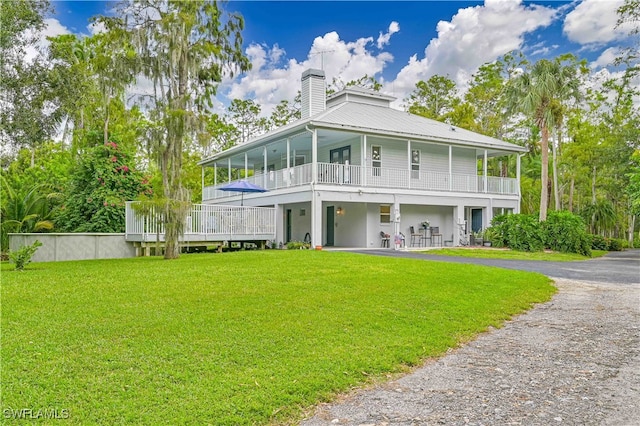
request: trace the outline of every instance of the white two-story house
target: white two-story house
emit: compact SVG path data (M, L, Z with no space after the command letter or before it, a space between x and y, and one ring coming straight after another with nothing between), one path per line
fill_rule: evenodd
M519 211L520 154L526 151L523 147L391 108L392 96L351 86L327 98L324 71L311 69L302 74L302 119L202 160L200 166L216 168L216 175L228 173L226 182L203 182L203 204L241 204L241 193L219 191L219 187L228 184L233 174L269 190L263 193L245 193L242 198L245 206L274 207L276 214L276 242L310 239L313 247L329 246L362 248L386 246L381 233L391 235L392 246L396 235L405 234L407 245L412 245L409 232L419 233L423 222L428 221L443 237L423 242L429 244L456 245L470 233L487 227L495 214ZM487 176L487 162L492 156L517 164L515 176Z

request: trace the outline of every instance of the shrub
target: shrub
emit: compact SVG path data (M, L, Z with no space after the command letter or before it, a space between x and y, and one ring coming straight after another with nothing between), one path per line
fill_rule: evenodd
M610 238L612 239L608 239L607 238L608 244L607 250L612 251L622 251L624 247L624 241L620 239Z
M536 217L532 215L517 214L496 216L492 222L492 226L496 231L496 244L508 247L515 250L526 251L541 251L544 247L544 240L542 231L539 223Z
M31 245L22 246L19 250L9 252L9 258L10 262L15 264L15 269L19 271L24 270L25 266L31 262L31 259L37 250L42 244L38 239Z
M591 235L592 242L591 246L592 250L608 250L608 240L602 236L600 235Z
M287 249L310 249L310 243L300 242L302 241L291 241L287 243Z
M546 220L541 225L541 229L544 237L545 247L555 251L569 253L575 253L587 256L591 256L591 249L592 241L589 234L586 231L586 227L582 218L567 211L562 212L554 211L550 211Z
M491 242L491 245L495 247L501 247L503 246L498 244L499 237L498 232L494 227L489 227L484 230L484 239L485 243L487 241Z

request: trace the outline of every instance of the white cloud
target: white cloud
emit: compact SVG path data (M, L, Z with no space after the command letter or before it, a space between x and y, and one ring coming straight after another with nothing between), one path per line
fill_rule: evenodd
M44 20L45 27L37 34L38 41L35 46L28 46L25 50L25 62L31 62L44 51L51 44L46 38L66 34L70 34L70 31L60 23L57 19L49 18ZM28 37L31 34L27 34Z
M381 31L377 41L377 47L380 49L389 44L390 39L392 35L400 31L400 27L397 21L392 21L390 25L389 24L388 32L384 34Z
M564 22L563 31L571 41L581 44L591 44L606 43L618 39L624 38L628 32L629 27L625 25L615 29L618 17L617 14L617 9L622 5L624 0L584 0L567 15Z
M87 29L91 35L99 34L107 32L107 29L103 22L92 22L86 26Z
M251 98L262 107L263 114L269 114L282 99L292 100L300 89L300 79L303 71L309 68L325 69L327 85L335 78L345 83L367 75L372 76L382 71L386 64L393 60L393 56L387 52L373 53L368 50L374 41L373 37L360 38L351 42L342 40L335 31L315 38L309 50L306 61L291 59L280 65L286 52L277 45L271 47L257 44L250 45L245 51L252 64L252 69L238 79L225 79L220 88L220 93L225 93L229 99L238 98L242 99ZM397 28L392 24L389 28L390 34Z
M486 0L484 5L461 9L452 17L451 21L440 21L437 26L438 36L431 40L425 51L424 58L418 59L418 55L413 55L392 84L396 95L401 98L407 96L414 88L417 81L427 79L434 74L447 75L463 87L480 65L494 60L504 54L522 47L525 34L550 25L557 15L556 10L538 5L524 5L521 0Z
M620 49L616 47L610 47L603 51L597 59L590 64L591 68L596 69L594 68L605 67L610 66L621 53Z

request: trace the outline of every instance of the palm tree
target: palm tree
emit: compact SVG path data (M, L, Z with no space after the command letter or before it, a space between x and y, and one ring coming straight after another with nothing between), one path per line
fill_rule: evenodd
M15 232L22 232L26 233L48 231L53 229L53 223L50 219L53 212L51 205L51 200L58 197L59 193L46 193L44 185L35 185L23 191L15 190L7 181L4 176L0 176L4 195L2 206L0 213L0 229L2 237L2 249L5 250L8 245L8 233Z
M549 138L550 130L557 126L563 119L563 114L559 112L558 104L562 104L571 98L579 99L576 63L574 56L562 56L553 61L545 59L540 60L531 67L510 81L507 87L506 96L510 112L518 112L530 117L541 132L541 188L539 221L546 220L548 206L549 154ZM571 60L569 66L562 63L567 60Z

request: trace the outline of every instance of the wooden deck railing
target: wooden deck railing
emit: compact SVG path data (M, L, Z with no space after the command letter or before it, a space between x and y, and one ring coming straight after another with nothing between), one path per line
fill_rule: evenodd
M276 226L275 209L271 208L230 206L195 204L185 216L185 229L182 242L211 241L236 241L269 240L275 239ZM126 202L126 240L131 241L164 241L164 227L162 217L162 212L155 208L138 209L134 207L137 202Z

